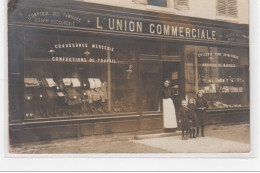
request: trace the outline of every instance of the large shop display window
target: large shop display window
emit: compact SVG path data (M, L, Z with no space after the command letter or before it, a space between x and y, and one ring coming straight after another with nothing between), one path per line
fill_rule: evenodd
M135 54L136 50L134 42L126 40L122 41L95 37L95 38L64 34L53 35L49 34L31 34L26 36L25 41L24 76L24 115L25 119L34 119L60 117L84 116L136 112L136 66L135 62L136 56Z
M186 81L185 81L187 97L196 97L196 93L200 90L204 93L204 97L206 98L211 109L229 108L248 107L249 105L249 66L248 51L245 49L235 49L215 47L187 46L185 46L185 71Z

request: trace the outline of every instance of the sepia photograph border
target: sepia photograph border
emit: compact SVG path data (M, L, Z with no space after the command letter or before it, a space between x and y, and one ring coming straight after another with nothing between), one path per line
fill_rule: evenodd
M257 0L250 0L250 78L251 88L250 86L251 95L250 99L251 105L250 111L251 113L250 130L251 140L250 144L251 148L251 155L246 160L243 154L239 154L231 159L226 158L222 155L214 154L210 154L211 157L201 157L200 154L192 154L196 159L189 159L186 155L184 159L182 154L172 154L171 158L166 158L164 153L159 157L157 155L143 156L150 159L142 159L130 154L122 155L121 154L115 154L111 159L106 156L112 157L107 153L103 160L92 159L87 155L81 155L84 159L79 160L79 155L50 155L39 155L45 158L40 164L38 159L33 160L27 157L35 157L31 155L23 155L23 158L12 159L14 155L9 155L8 118L8 92L7 64L8 60L7 51L7 9L5 5L6 1L1 1L1 24L2 22L1 31L2 36L1 43L1 49L3 60L1 64L1 93L4 97L1 101L0 107L2 111L1 125L1 148L3 152L0 159L2 165L0 169L2 171L65 171L84 171L88 170L97 171L103 170L104 171L138 171L163 171L178 171L194 171L198 170L203 171L243 171L260 171L259 163L260 159L259 146L259 136L260 132L258 127L259 123L259 101L259 90L258 86L260 86L258 75L260 71L257 65L260 64L260 61L258 57L259 53L260 36L259 33L259 20L260 16L259 12L260 4ZM69 163L72 168L66 170L61 167L65 163ZM165 168L161 168L151 169L151 165L156 164ZM133 164L141 164L143 165L133 169ZM50 168L42 168L42 163L43 163ZM100 168L98 162L103 164L103 168ZM187 165L196 166L192 168L187 167ZM51 158L53 156L60 159L59 160ZM198 160L203 161L203 167ZM130 159L128 155L137 159ZM25 166L25 165L29 163L33 164L29 166ZM88 168L84 165L88 162ZM116 158L120 155L121 159ZM14 168L14 165L19 166ZM117 166L121 164L124 166ZM174 166L171 165L175 162ZM23 165L24 167L19 167Z
M94 154L9 154L8 118L8 101L8 77L7 63L8 65L7 44L8 41L7 36L7 16L5 12L3 16L5 17L4 21L5 25L4 30L4 50L1 51L4 52L4 63L2 63L3 67L1 67L5 72L1 74L5 74L2 81L4 81L4 100L2 104L4 112L3 114L4 124L4 136L5 146L4 144L5 152L5 158L108 158L170 158L212 158L210 159L219 158L226 158L224 159L233 158L250 158L252 159L258 156L257 152L260 148L257 148L257 141L256 137L260 134L255 130L259 129L257 126L259 123L259 119L257 115L258 111L256 110L257 106L257 98L254 98L259 94L256 87L260 83L254 84L260 81L254 81L257 77L257 72L259 72L255 64L259 64L259 60L257 57L259 52L256 52L260 40L256 41L257 37L259 40L259 27L258 20L254 17L258 8L251 4L257 4L256 0L250 0L250 49L250 98L250 134L251 138L250 143L250 153L190 153L178 153L156 154L121 154L123 153L111 154L110 153L102 154L98 153ZM7 8L1 11L7 12ZM256 93L258 94L251 94ZM2 82L1 85L2 88Z

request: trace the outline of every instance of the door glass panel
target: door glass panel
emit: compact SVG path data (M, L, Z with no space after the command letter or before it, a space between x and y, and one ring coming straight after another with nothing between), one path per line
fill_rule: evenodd
M141 63L142 69L142 82L141 80L142 86L142 97L141 95L142 105L143 111L160 111L160 102L161 84L161 72L160 74L161 68L161 63L159 62L143 62Z

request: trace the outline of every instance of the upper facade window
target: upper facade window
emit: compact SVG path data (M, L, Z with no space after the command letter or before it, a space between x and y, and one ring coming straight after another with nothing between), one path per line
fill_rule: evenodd
M148 5L160 7L166 7L173 8L180 10L185 10L189 9L189 0L133 0L131 1L137 4ZM173 6L174 4L174 7Z
M189 2L188 1L190 0L175 0L175 8L180 10L184 10L189 8Z
M237 17L237 0L217 0L217 15L220 16L235 17Z
M147 0L147 5L150 5L162 7L167 7L167 0Z
M138 4L149 5L161 7L167 7L167 0L132 0L133 2Z

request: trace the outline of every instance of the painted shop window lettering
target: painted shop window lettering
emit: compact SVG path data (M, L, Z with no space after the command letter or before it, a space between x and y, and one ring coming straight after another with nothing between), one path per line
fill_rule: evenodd
M105 44L106 38L97 38L83 37L75 35L60 35L28 34L25 45L24 78L24 119L46 119L54 117L66 117L89 116L105 114L114 114L132 112L137 112L136 97L136 90L137 72L135 60L135 42L128 40L110 40L110 44ZM33 44L40 49L35 50L30 47Z
M185 78L186 92L188 97L196 97L196 93L199 91L202 91L211 109L230 108L245 107L249 107L249 98L248 94L249 90L249 83L248 79L249 75L247 58L248 60L248 51L244 49L235 49L216 47L188 46L185 46L185 66L186 80Z
M50 24L54 25L71 26L75 26L77 22L78 23L81 23L82 19L81 18L77 16L66 12L50 11L38 11L36 12L35 12L28 14L28 22L33 23Z

